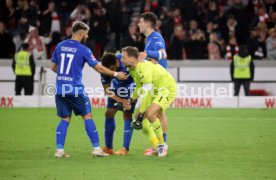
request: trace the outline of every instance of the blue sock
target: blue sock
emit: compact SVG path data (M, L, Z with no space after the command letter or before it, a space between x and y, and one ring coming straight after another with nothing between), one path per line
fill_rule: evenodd
M113 136L115 128L115 121L114 117L112 118L107 118L106 116L105 123L105 141L106 147L112 149L113 147Z
M163 138L165 143L167 140L167 134L165 133L163 133Z
M128 120L124 120L124 138L123 147L127 148L125 149L129 151L129 148L133 132L133 128L132 130L131 125L132 119L126 119Z
M97 130L95 125L93 119L88 119L84 121L85 123L85 129L90 140L94 148L97 147L99 147L99 138Z
M64 149L64 147L67 131L69 124L70 123L64 120L61 120L59 124L56 129L56 145L57 149Z

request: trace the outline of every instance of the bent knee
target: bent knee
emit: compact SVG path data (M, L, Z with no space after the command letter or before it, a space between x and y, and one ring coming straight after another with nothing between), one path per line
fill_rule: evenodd
M115 116L116 112L116 110L114 109L107 109L105 113L105 117L108 118L113 118Z

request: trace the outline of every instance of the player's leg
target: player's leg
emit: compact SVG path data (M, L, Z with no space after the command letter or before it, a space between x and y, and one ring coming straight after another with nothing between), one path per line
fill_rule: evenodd
M159 157L163 157L167 155L168 146L167 145L164 141L163 136L163 132L161 123L158 117L158 114L162 113L162 107L158 104L154 103L147 109L146 113L146 117L148 118L151 123L153 129L158 140L158 155Z
M69 125L69 124L71 117L72 110L70 104L68 104L66 97L62 97L62 95L56 95L55 97L57 113L58 115L61 119L56 129L56 148L55 157L61 158L62 157L69 157L69 155L64 152L64 148L67 132Z
M163 138L166 143L167 137L167 130L168 126L167 123L167 119L166 115L164 111L161 111L158 115L158 117L161 122L163 133Z
M99 138L95 123L94 122L91 112L91 107L89 98L86 95L82 94L75 97L76 96L71 96L70 101L72 105L73 110L76 116L79 115L81 115L84 121L84 124L86 132L89 138L94 149L91 153L95 156L104 157L109 155L105 153L104 153L100 147Z
M110 109L109 103L110 105L110 100L108 100L107 111L106 109L105 116L105 147L102 148L104 152L110 154L114 154L113 149L113 137L115 129L115 118L114 118L117 111L117 109L111 107ZM108 99L110 99L109 97Z
M123 112L124 120L124 131L123 144L122 148L119 149L116 153L116 155L124 155L128 154L130 144L133 132L133 129L131 128L132 116L132 111L125 111Z

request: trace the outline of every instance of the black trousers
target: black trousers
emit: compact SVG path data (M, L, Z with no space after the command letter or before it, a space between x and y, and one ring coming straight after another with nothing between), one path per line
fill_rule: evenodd
M21 95L22 88L23 90L24 88L24 94L27 95L31 95L33 94L34 86L34 80L33 76L16 76L15 87L15 94L17 95Z
M245 95L248 96L251 94L249 92L250 88L250 82L252 82L248 79L235 79L234 82L234 96L238 96L240 91L240 87L242 86L244 87Z

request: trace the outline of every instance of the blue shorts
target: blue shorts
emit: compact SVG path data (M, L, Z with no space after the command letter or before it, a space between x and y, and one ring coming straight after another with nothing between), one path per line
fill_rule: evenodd
M65 95L63 98L62 95L57 94L56 96L55 94L56 107L58 116L63 117L71 116L73 110L76 116L80 115L83 116L89 113L91 113L91 106L89 98L84 94L79 94L78 97L75 97L75 95Z
M135 88L135 83L132 82L132 83L127 84L123 86L116 83L116 81L112 81L111 84L111 90L119 97L123 99L129 99L131 95ZM117 102L111 98L109 97L108 96L107 103L107 108L117 108L116 103L117 105ZM125 91L120 89L123 89L121 88L126 89Z

